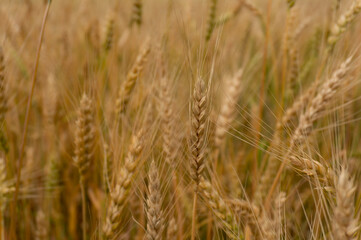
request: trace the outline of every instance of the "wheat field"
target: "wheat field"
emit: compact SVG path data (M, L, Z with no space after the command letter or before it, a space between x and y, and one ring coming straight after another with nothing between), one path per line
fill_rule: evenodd
M361 57L361 0L86 0L0 0L0 239L71 239L131 239L164 240L263 239L319 239L342 240L361 239Z

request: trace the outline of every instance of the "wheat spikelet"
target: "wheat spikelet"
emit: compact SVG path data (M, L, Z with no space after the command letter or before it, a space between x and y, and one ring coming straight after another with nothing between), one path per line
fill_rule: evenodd
M353 181L349 176L348 172L343 168L337 180L336 191L336 205L334 211L334 215L332 223L333 231L333 239L338 240L350 240L357 239L356 234L359 228L358 221L354 216L355 212L354 200L356 188L354 185Z
M330 47L333 47L337 42L341 36L343 32L345 32L352 21L356 18L359 13L361 9L361 1L359 0L355 0L352 5L344 14L340 16L337 22L335 23L331 29L331 33L329 37L328 38L328 43Z
M220 113L217 120L215 132L214 136L216 140L214 140L216 147L220 147L224 139L226 133L230 127L230 125L233 121L235 117L236 108L238 99L241 92L241 79L243 74L243 70L241 68L236 74L227 84L226 93L222 100L221 109Z
M131 188L134 173L135 173L137 165L139 162L139 157L143 148L143 132L141 129L137 134L133 136L131 145L123 167L122 167L117 175L115 187L110 192L110 202L107 211L105 222L103 226L103 233L106 239L113 239L117 232L118 227L121 221L120 217L121 215L122 208Z
M147 224L146 239L150 240L154 240L161 239L164 228L164 223L163 214L161 208L162 201L160 183L157 167L154 161L152 161L149 171L149 180L148 193L148 197L146 201L146 208Z
M326 184L324 188L327 190L332 190L334 183L335 179L335 175L334 171L330 168L323 165L319 162L315 161L315 160L297 156L292 156L292 154L289 158L292 164L292 166L296 168L296 170L314 179L315 180L320 182Z
M142 23L142 0L133 0L132 13L130 24L130 25L137 24L139 27Z
M344 62L342 63L340 67L336 70L331 78L322 85L320 91L312 100L309 107L306 109L305 113L301 115L300 119L299 124L292 137L291 142L291 148L297 145L301 145L310 134L312 130L312 126L314 122L319 116L320 114L336 94L341 87L347 82L347 78L345 77L348 71L351 58L349 58Z
M207 90L203 78L198 78L195 84L193 95L192 116L191 123L192 121L191 140L191 176L194 181L198 186L200 179L201 175L204 168L204 161L206 152L205 149L206 136L205 132L208 119L207 104Z
M199 186L201 195L204 199L206 204L210 209L215 216L219 219L220 223L227 235L231 239L242 239L238 224L236 218L220 195L218 194L217 190L213 188L210 182L202 178L200 181Z
M146 41L146 42L139 54L133 66L129 72L126 79L123 83L121 88L120 88L118 97L116 101L116 110L117 116L124 113L127 105L130 99L131 94L134 88L136 82L144 67L144 65L147 60L147 55L148 55L150 51L150 47L148 41Z
M207 27L206 37L206 41L209 41L212 35L216 22L216 16L217 0L210 0L209 14L208 18Z
M80 110L79 108L78 118L76 122L75 143L75 154L74 161L80 173L81 181L84 181L86 177L88 168L91 163L93 154L94 140L94 130L93 107L92 102L85 93L83 95L80 104Z

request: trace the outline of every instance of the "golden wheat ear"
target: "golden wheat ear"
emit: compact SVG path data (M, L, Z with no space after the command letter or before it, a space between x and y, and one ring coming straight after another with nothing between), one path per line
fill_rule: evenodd
M157 167L153 159L151 163L148 175L149 180L148 187L148 196L146 202L146 212L147 220L146 235L146 239L153 240L162 239L162 236L164 228L164 224L163 213L161 208L162 202L162 198L160 181Z
M150 44L148 39L147 39L142 48L133 66L129 72L125 81L120 88L118 97L116 101L116 114L118 119L121 114L124 114L125 111L136 83L140 75L143 70L144 66L147 61L147 57L150 51Z
M103 41L102 45L105 52L109 52L111 49L113 45L114 39L114 19L113 14L109 14L106 20L105 26L104 28Z
M142 15L143 5L142 0L133 0L132 13L130 22L130 26L134 25L132 24L138 24L136 25L141 26L142 22Z
M78 118L76 122L75 143L75 153L74 162L78 169L80 177L80 184L82 200L82 217L83 239L87 239L87 228L86 199L86 179L88 175L88 170L91 164L93 156L95 139L94 132L94 126L93 105L91 99L84 93L82 97L80 102L80 106L78 114Z
M219 0L210 0L209 13L207 25L207 30L205 38L207 42L208 41L209 41L211 37L215 27L216 23L216 17L217 1Z
M226 92L222 99L220 114L219 115L216 123L216 127L214 137L214 143L217 148L221 147L224 140L227 132L231 127L232 122L235 118L237 109L237 104L242 88L241 80L243 75L243 70L241 69L236 73L234 77L229 80L226 84L227 84Z
M93 157L94 140L94 123L93 106L92 102L88 96L84 94L81 99L79 111L78 118L76 122L75 143L75 154L74 161L79 171L82 181L84 181L87 175L87 172L90 165Z
M144 132L145 131L141 130L133 136L129 151L125 159L125 163L124 164L117 175L115 181L115 187L110 190L110 201L108 206L107 211L105 222L103 226L103 234L106 239L113 239L118 233L118 228L121 222L121 216L123 208L132 186L133 180L134 175L140 160L139 157L143 149L144 145L143 136L144 138Z
M195 84L193 95L191 127L191 137L190 142L191 146L191 176L197 185L199 184L200 178L204 168L204 162L206 151L206 126L208 119L208 115L207 106L208 102L207 95L207 89L204 81L202 78L198 78Z
M361 1L359 0L355 0L352 5L345 13L340 16L336 23L334 23L331 29L331 33L327 40L330 48L331 50L338 41L342 35L347 29L348 27L361 11Z
M346 169L342 169L337 181L336 188L336 205L334 209L334 217L332 223L332 227L333 239L338 240L350 240L357 239L356 235L360 227L358 220L355 216L355 208L354 201L356 189L353 179L351 179L349 174Z

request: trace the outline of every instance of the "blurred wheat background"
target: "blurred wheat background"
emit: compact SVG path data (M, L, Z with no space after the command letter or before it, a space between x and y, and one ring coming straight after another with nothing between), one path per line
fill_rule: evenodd
M51 1L29 0L0 0L0 239L168 239L246 239L332 239L337 240L360 239L361 173L361 64L360 53L361 33L361 0L107 0Z

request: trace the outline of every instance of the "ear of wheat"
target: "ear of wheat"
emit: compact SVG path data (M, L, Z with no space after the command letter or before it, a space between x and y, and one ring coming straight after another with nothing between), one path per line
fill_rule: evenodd
M332 222L333 232L333 238L336 240L348 240L357 239L356 234L359 228L358 220L354 216L355 212L354 207L354 199L356 188L353 182L348 173L346 169L342 169L337 181L336 190L336 205L334 209L334 217Z
M116 101L116 113L118 117L125 112L127 106L131 96L131 94L140 75L142 71L147 60L147 57L150 51L149 41L146 41L133 66L129 72L119 91L119 93L118 97Z
M114 39L114 19L111 13L106 21L106 23L105 28L103 36L103 48L105 52L109 52L111 49L113 45Z
M131 18L130 25L137 24L139 27L142 23L142 13L143 5L142 0L133 0L132 13Z
M143 135L143 130L140 130L133 138L124 165L120 170L116 177L115 182L115 186L110 192L110 200L104 225L103 226L103 234L106 239L113 239L116 235L118 231L118 227L121 222L121 213L122 209L131 189L132 182L137 166L139 162L139 157L143 148L144 144L142 139Z
M224 96L222 100L221 109L216 124L216 128L214 136L215 136L215 143L216 147L220 147L224 139L225 135L229 128L235 117L236 110L238 99L242 89L241 82L243 71L241 68L235 75L227 84L227 88Z
M164 228L164 224L163 213L161 208L162 202L160 182L158 174L157 166L153 160L150 166L149 173L149 177L148 196L146 202L147 227L146 236L147 240L154 240L161 239Z
M361 9L361 1L359 0L355 0L352 5L344 14L340 16L338 20L332 27L330 36L328 38L328 44L332 47L335 45L341 36L343 32L345 32L352 21L356 18L359 13Z
M76 120L75 154L74 161L79 170L81 181L84 181L87 175L87 172L92 160L94 143L94 132L93 107L92 102L88 96L84 94L81 99L79 112L77 122Z
M206 151L205 152L206 144L206 126L208 117L207 106L207 91L206 86L202 78L198 78L195 84L193 95L192 112L192 118L191 120L192 124L191 137L190 141L191 145L191 176L194 181L198 186L200 179L201 175L204 168L204 163Z
M216 17L217 1L219 0L210 0L209 15L207 25L206 40L207 41L209 41L211 37L215 27L216 21Z

